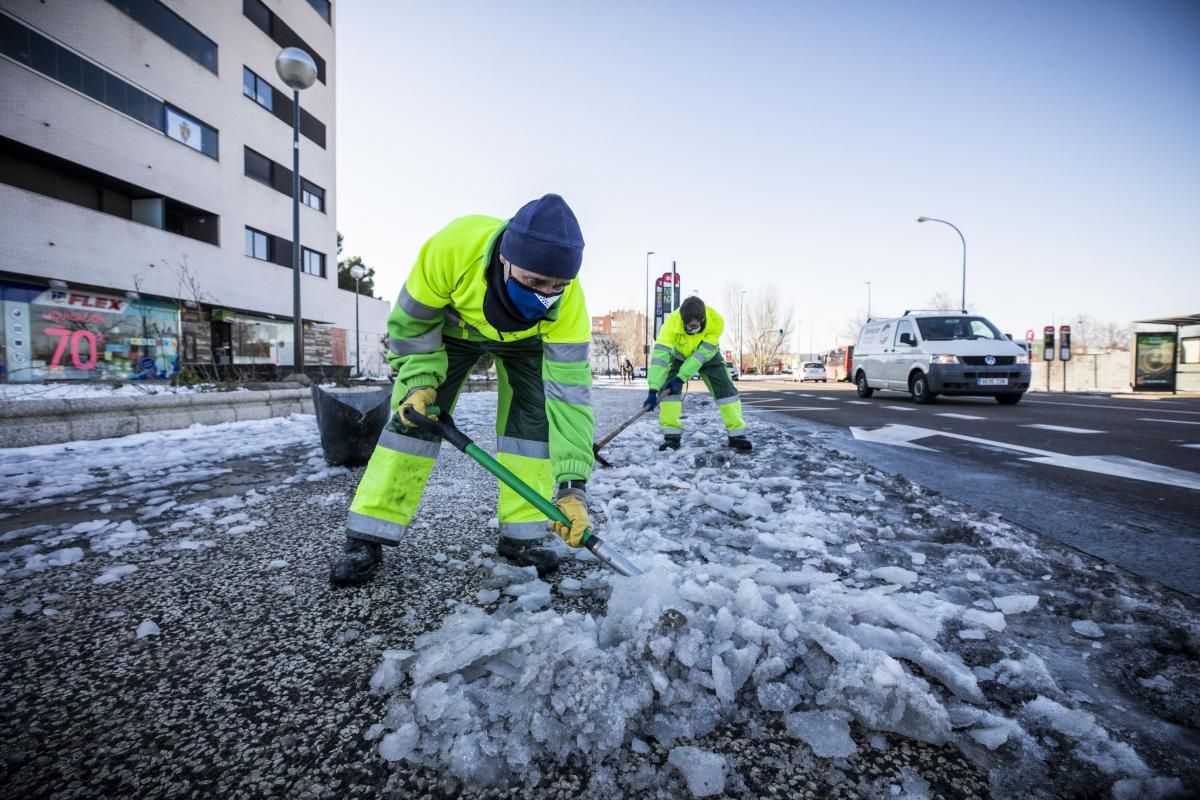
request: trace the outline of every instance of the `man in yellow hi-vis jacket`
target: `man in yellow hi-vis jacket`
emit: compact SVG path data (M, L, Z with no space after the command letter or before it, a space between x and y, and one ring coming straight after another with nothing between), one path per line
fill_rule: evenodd
M659 450L679 449L682 436L682 386L698 373L713 396L729 437L729 446L740 451L752 451L752 444L744 434L745 427L740 398L719 349L719 341L725 322L716 311L706 306L700 298L693 296L684 300L679 309L669 315L662 325L651 355L648 382L650 390L644 405L651 410L657 405L660 410L660 425L665 438ZM660 401L657 393L665 388L669 391Z
M330 581L341 586L369 581L382 561L382 544L395 545L406 533L434 464L441 438L415 428L403 415L406 408L433 415L433 408L452 410L464 382L482 353L494 355L499 382L496 428L498 460L546 497L552 497L572 524L553 523L553 529L574 547L589 524L585 486L594 462L589 347L592 329L578 277L584 244L576 217L561 196L550 194L523 206L510 221L481 215L457 218L424 244L388 321L389 361L397 373L392 399L394 411L381 436L350 507L344 551L332 563ZM534 566L543 574L558 565L554 550L539 545L548 525L545 517L506 485L500 484L498 554L519 565Z

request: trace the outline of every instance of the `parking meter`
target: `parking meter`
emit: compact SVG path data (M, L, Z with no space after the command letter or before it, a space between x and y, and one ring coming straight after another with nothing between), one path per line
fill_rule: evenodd
M1055 352L1054 335L1055 331L1053 326L1045 326L1044 330L1043 361L1050 361L1055 360Z
M1071 359L1070 336L1070 325L1061 325L1059 332L1060 356L1061 361L1067 361Z

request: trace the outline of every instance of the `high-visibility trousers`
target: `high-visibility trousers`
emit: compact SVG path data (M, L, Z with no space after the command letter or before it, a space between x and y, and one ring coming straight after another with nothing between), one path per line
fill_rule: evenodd
M498 377L497 460L547 499L552 499L553 477L549 458L548 431L542 374L542 345L537 336L512 342L474 341L443 336L448 362L445 381L436 388L438 408L452 410L464 383L482 354L494 355ZM410 526L442 442L439 436L404 426L395 410L403 398L399 386L392 399L393 413L380 437L351 504L346 530L348 536L395 546ZM501 537L530 540L540 539L547 531L546 517L502 482L499 488L498 513Z
M718 352L700 367L698 373L714 399L727 432L731 435L740 434L745 427L740 396L732 380L722 354ZM660 394L660 428L664 434L673 435L681 434L683 428L681 418L682 400L680 396L668 395L664 400ZM670 364L667 382L677 376L683 361L675 357Z

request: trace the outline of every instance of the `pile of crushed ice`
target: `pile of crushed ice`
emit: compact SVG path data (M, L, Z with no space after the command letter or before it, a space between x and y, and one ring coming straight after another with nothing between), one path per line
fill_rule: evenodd
M539 783L541 766L583 753L594 766L616 758L623 747L646 753L646 738L672 748L669 758L696 797L722 791L728 767L722 754L676 743L701 737L745 709L780 715L788 732L822 758L850 757L858 748L850 726L960 747L968 756L991 767L995 796L1035 791L1052 738L1067 748L1071 765L1094 774L1119 797L1162 797L1178 789L1178 780L1158 778L1128 745L1115 739L1061 690L1038 655L1005 645L1006 655L989 666L968 666L950 646L1001 636L1008 619L1037 607L1038 596L995 590L990 602L972 601L955 585L972 556L953 557L935 570L921 552L896 546L896 528L847 511L827 510L849 485L867 503L885 499L872 483L820 465L812 451L760 441L753 459L718 456L724 438L702 411L694 414L685 448L673 458L664 458L634 430L609 457L622 467L595 472L589 494L604 515L603 535L646 570L639 578L624 578L597 568L584 580L563 579L556 591L564 597L592 593L608 606L601 617L553 608L551 588L532 572L498 563L484 552L473 560L491 576L476 605L461 605L439 629L416 638L413 650L387 650L371 684L376 691L390 694L386 717L368 731L384 759L428 765L475 784ZM980 683L1022 688L1029 699L1004 704L988 699ZM963 516L955 523L1001 539L1000 526ZM809 479L815 473L840 484L826 495Z

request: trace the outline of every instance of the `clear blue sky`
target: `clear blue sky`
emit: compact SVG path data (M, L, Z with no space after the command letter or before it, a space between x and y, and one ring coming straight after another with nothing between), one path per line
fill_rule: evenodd
M477 212L509 217L523 202L547 192L561 193L577 212L587 244L582 275L591 314L643 306L645 252L652 249L651 276L677 263L685 288L722 307L727 282L753 290L773 285L795 308L804 350L810 321L816 348L831 346L848 318L865 313L869 280L874 316L922 306L936 291L960 296L962 244L950 227L913 221L921 214L952 220L967 237L967 302L1015 336L1083 312L1108 322L1200 311L1200 4L1192 2L728 2L346 2L337 3L338 219L346 250L377 269L379 293L394 300L422 242L455 216Z

